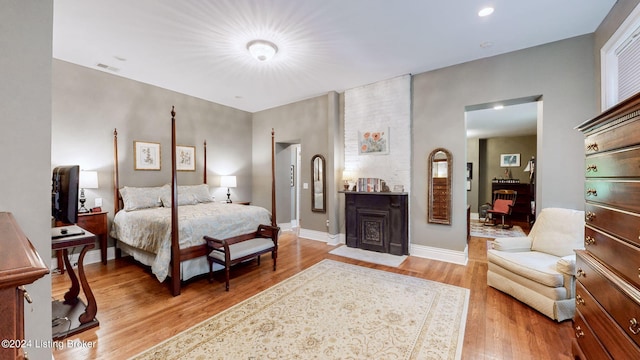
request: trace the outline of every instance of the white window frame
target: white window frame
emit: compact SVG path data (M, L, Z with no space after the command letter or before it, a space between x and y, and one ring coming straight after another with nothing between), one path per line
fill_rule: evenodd
M618 93L618 64L616 50L623 44L630 39L631 35L640 27L640 3L635 8L611 37L605 44L600 51L601 61L601 106L602 110L606 110L619 102Z

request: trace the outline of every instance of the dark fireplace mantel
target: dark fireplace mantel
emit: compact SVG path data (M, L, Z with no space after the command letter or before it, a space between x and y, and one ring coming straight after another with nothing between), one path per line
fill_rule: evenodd
M366 192L344 191L345 197L346 241L347 246L397 255L409 255L408 246L408 193L382 192Z

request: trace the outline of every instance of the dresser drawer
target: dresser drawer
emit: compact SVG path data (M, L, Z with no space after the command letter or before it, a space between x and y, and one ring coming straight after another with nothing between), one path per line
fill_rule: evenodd
M585 160L585 175L587 178L606 177L640 177L640 147L633 147L614 151L587 156Z
M602 152L621 148L636 145L640 143L640 118L622 125L617 125L601 131L590 134L585 137L585 154L589 155L593 153Z
M640 287L640 249L634 246L609 235L587 226L585 228L585 242L584 240L585 249L617 272L628 281L632 282L638 287Z
M636 181L608 180L585 180L585 201L592 202L608 205L633 212L640 212L640 182Z
M610 208L594 204L585 204L585 221L587 225L597 228L614 235L626 241L640 245L640 215L633 213L625 212Z
M597 333L603 345L616 358L625 358L614 355L614 348L619 348L629 354L638 354L636 358L640 358L640 323L640 292L619 278L585 251L578 250L576 261L577 276L576 289L576 307L594 332ZM609 317L614 318L616 325L610 321Z
M579 310L577 310L573 320L573 328L575 335L575 340L580 349L581 355L584 355L584 359L612 359L602 345L591 329L584 320Z

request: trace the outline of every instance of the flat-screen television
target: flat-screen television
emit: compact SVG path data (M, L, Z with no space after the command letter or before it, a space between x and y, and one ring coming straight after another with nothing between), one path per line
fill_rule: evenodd
M53 169L52 182L52 216L58 225L65 225L77 223L78 210L79 176L79 165L69 165L67 166L59 166Z

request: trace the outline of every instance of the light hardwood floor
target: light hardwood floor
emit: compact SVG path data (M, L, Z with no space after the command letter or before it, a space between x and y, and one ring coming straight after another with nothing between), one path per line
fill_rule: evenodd
M148 270L127 259L110 260L107 265L93 264L85 266L86 273L97 300L100 326L69 338L90 343L95 347L65 347L53 351L56 360L76 359L123 359L134 355L301 271L324 259L331 259L418 277L464 287L470 289L470 300L463 347L463 359L571 359L571 339L573 334L570 320L558 324L516 300L486 285L486 239L472 237L469 246L469 263L465 266L410 256L399 268L391 268L344 258L329 254L333 247L317 241L301 239L285 234L280 239L277 271L273 272L269 255L262 257L261 265L252 262L232 270L230 291L225 293L223 279L219 275L211 285L205 278L184 285L181 296L171 297L167 285L158 283ZM59 300L70 286L66 275L53 274L52 279L53 297Z

